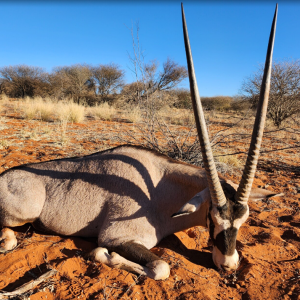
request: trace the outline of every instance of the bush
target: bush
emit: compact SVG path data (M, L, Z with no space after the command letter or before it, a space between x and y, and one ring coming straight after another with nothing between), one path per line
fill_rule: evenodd
M230 109L232 104L233 98L229 96L216 96L214 97L202 97L201 99L202 105L206 110L221 111L226 111Z
M272 67L271 81L267 117L271 119L276 127L280 127L281 123L285 120L300 112L300 60L284 60L286 61L273 62ZM251 76L245 79L242 85L241 91L242 91L244 99L250 101L252 108L256 108L259 100L261 84L263 75L263 66L259 66L261 67Z
M192 109L192 102L190 94L190 91L186 89L178 89L173 91L172 92L172 93L174 101L172 105L173 106L176 108L191 109Z
M231 103L231 109L237 113L240 112L244 112L249 109L251 105L250 105L249 101L245 101L245 100L239 97L234 97L232 102Z

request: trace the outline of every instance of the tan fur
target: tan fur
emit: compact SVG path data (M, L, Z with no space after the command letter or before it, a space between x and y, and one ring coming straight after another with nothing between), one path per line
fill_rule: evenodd
M206 220L211 201L207 186L205 171L199 167L180 163L146 149L130 146L124 146L80 158L64 159L41 163L27 165L9 170L0 176L0 221L2 226L16 226L29 222L43 230L63 235L90 237L98 237L98 246L103 247L113 247L132 240L142 244L149 249L156 245L161 239L170 234L197 225L206 226ZM142 274L145 272L154 278L165 277L169 269L160 264L152 266L158 273L154 275L145 266L133 267ZM194 213L177 218L170 217L190 201L196 207ZM108 265L117 265L116 261L126 261L113 255ZM130 264L123 268L131 268Z
M168 234L196 225L202 225L205 213L201 212L197 215L179 220L175 220L169 217L197 193L206 187L206 177L203 169L174 161L148 150L129 146L124 146L85 157L70 159L64 159L41 163L27 165L9 170L2 174L0 178L0 221L2 226L16 226L29 222L50 232L65 235L74 235L87 237L94 236L99 236L99 244L109 245L129 238L141 241L146 247L151 248L160 240ZM39 223L33 223L38 219ZM161 226L162 222L166 225Z

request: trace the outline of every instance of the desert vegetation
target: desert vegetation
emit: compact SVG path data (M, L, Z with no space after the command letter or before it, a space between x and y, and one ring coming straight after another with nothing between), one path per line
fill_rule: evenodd
M200 227L195 227L168 237L152 250L171 265L171 276L167 281L156 282L148 278L137 277L133 274L84 259L85 254L96 246L96 240L45 235L26 225L15 229L19 244L17 249L1 255L0 289L10 292L48 272L50 268L58 271L53 276L23 294L31 299L75 299L143 299L147 298L174 299L242 299L246 298L277 299L297 299L299 293L300 255L299 206L299 176L300 118L295 114L293 118L287 119L279 129L271 120L267 122L254 186L285 193L285 197L250 203L250 217L240 230L236 247L241 254L241 265L235 273L229 274L215 271L211 258L211 245L208 231ZM142 106L135 110L129 105L124 107L107 103L92 106L82 103L40 97L17 99L2 95L0 100L1 112L0 124L1 172L18 165L66 157L86 155L125 143L139 144L156 149L178 159L201 165L192 112L189 108L161 105L148 111ZM238 183L248 147L254 119L252 110L214 110L206 109L206 113L213 150L219 171ZM81 118L70 118L72 108Z
M171 274L168 280L158 282L84 259L86 254L96 246L96 239L87 240L75 237L48 236L36 231L30 226L26 225L15 229L19 244L17 248L0 256L0 289L9 292L17 290L20 286L49 273L49 269L56 269L41 284L14 297L36 299L189 299L299 299L300 266L299 262L300 250L299 185L300 166L299 66L297 62L274 63L270 100L269 118L266 125L254 187L263 187L285 195L284 197L249 203L251 216L239 231L237 246L241 259L239 268L232 274L216 271L211 258L211 245L208 229L196 227L175 234L165 239L151 250L171 265ZM1 156L0 173L19 165L60 158L86 155L123 144L133 144L153 149L172 158L202 166L202 160L191 105L190 92L179 85L187 76L187 69L168 58L161 66L155 60L146 62L140 47L137 26L135 32L132 28L133 55L129 58L136 81L129 83L124 81L125 70L114 64L91 66L85 64L57 67L49 74L41 68L23 65L0 68L0 141ZM261 76L260 71L244 81L241 95L231 96L202 97L212 147L218 171L235 182L239 182L250 142ZM0 292L0 300L4 297Z
M134 144L153 149L172 158L202 166L202 161L194 121L193 113L191 108L177 108L171 100L168 105L159 105L160 98L151 99L152 95L147 97L152 105L129 105L121 106L117 103L111 104L104 102L90 107L84 102L79 104L71 99L63 100L53 99L49 97L43 98L39 96L31 98L27 96L23 99L8 98L4 93L0 98L0 105L3 116L2 123L4 122L5 116L13 114L25 121L37 122L39 128L59 127L53 133L58 130L62 132L61 136L66 137L66 127L79 123L86 124L90 121L98 122L109 121L119 128L106 139L116 140L116 144ZM205 98L204 104L210 137L218 168L221 173L229 173L238 172L243 167L246 148L254 121L253 112L248 106L239 108L237 112L235 107L227 104L242 101L229 97L218 96L212 98L213 110L205 105L207 98ZM299 118L296 114L293 119L285 120L284 127L277 128L271 120L266 123L265 138L278 142L278 146L270 149L262 149L262 153L271 152L291 148L285 137L299 143ZM172 93L174 102L178 91L174 89ZM225 105L216 106L224 98ZM237 145L241 145L242 149L238 150Z
M292 117L300 112L300 60L282 60L284 61L273 62L272 68L271 83L268 111L268 116L278 128L281 126L284 120ZM261 66L256 73L244 80L242 87L243 99L251 103L252 108L256 107L259 98L259 94L263 71L263 66Z

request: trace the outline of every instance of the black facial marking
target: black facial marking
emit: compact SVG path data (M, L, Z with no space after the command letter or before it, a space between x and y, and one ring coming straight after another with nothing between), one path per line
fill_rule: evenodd
M220 251L223 255L233 255L236 247L236 239L238 230L236 228L232 227L229 228L220 232L216 237L215 241L215 245Z
M209 224L209 233L214 245L215 245L214 232L215 225L214 224L210 213L208 214Z
M237 219L241 218L247 211L247 206L244 205L238 202L234 202L229 200L229 201L225 202L227 203L221 207L217 207L218 210L222 219L225 220L230 220L232 224L234 220Z
M219 211L220 217L224 220L229 220L231 225L230 227L224 230L217 234L215 239L214 236L215 225L211 216L212 211L212 207L210 208L208 216L210 223L209 229L210 235L214 245L218 248L223 255L233 255L236 247L236 240L238 231L233 225L234 220L242 218L247 212L247 206L232 200L227 200L226 204L221 207L217 207L218 213Z

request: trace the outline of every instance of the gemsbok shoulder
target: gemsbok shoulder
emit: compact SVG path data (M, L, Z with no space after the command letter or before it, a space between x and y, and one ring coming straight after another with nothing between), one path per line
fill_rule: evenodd
M69 236L98 237L98 247L88 254L93 259L109 266L123 269L158 280L167 279L170 273L169 265L149 250L165 237L173 233L195 226L203 226L208 228L213 244L212 258L217 268L227 271L235 270L240 262L236 247L237 233L241 225L246 221L249 214L248 199L257 200L273 196L277 194L263 189L251 189L256 169L263 132L269 95L273 47L276 27L277 9L276 5L268 46L259 102L251 142L241 181L238 185L218 175L214 161L197 86L183 7L182 12L184 39L189 75L191 95L203 160L205 169L173 160L154 151L139 147L125 145L83 157L62 159L39 163L29 164L13 168L2 173L0 177L0 226L5 227L12 227L30 223L36 228L49 233ZM12 229L4 228L1 233L2 251L12 250L18 244Z

